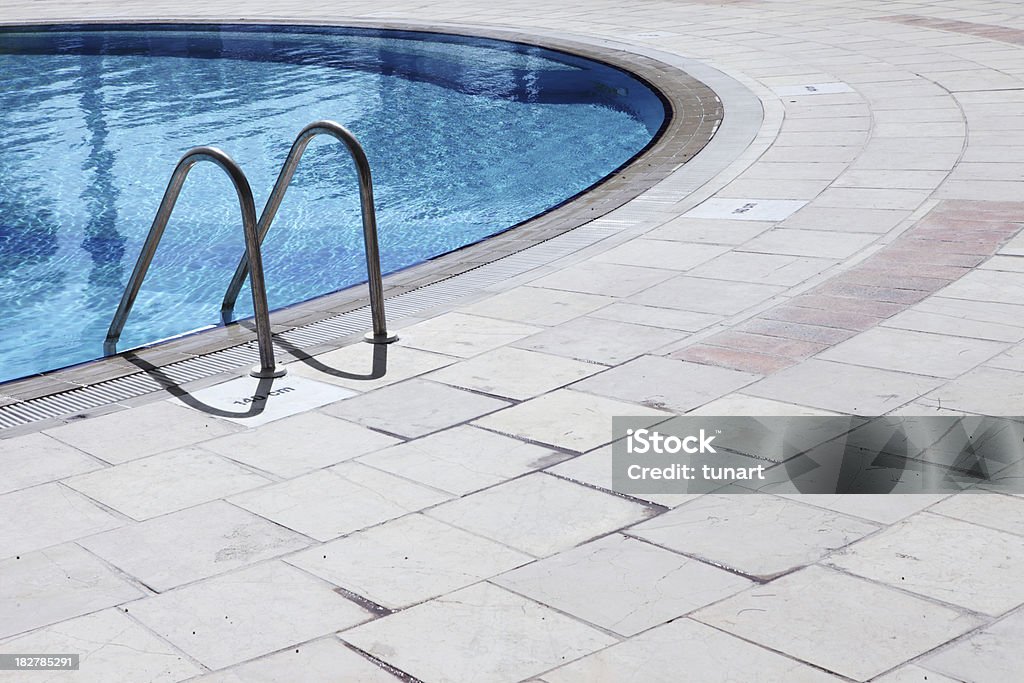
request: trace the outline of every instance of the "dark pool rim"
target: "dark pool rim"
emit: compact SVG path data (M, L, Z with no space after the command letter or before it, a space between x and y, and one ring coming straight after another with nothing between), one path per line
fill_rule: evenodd
M106 20L64 20L49 22L0 22L0 33L81 30L126 30L231 27L312 32L319 28L411 33L448 39L481 39L544 49L595 62L626 73L650 89L666 108L664 121L649 143L611 173L585 189L530 218L477 241L384 276L385 298L431 285L509 256L572 230L615 210L656 184L698 153L711 139L725 116L721 101L709 87L680 69L649 57L626 50L500 28L445 26L441 27L402 22L312 21L262 19L246 20L179 19ZM0 408L150 370L250 342L254 337L241 320L211 329L205 328L112 355L0 383ZM364 283L275 309L271 315L275 334L366 306L367 297ZM340 338L336 346L346 346L352 339ZM124 362L127 353L134 363Z

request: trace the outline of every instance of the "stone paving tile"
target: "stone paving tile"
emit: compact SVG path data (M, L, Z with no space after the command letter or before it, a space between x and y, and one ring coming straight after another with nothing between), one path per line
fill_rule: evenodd
M329 383L360 391L369 391L438 369L457 361L455 357L422 351L407 345L406 332L403 328L398 343L386 345L354 344L317 356L313 360L291 363L287 366L289 373L323 382ZM431 341L427 331L417 328L409 328L412 344L419 340L429 345ZM453 331L450 336L454 338L462 338L462 333ZM443 346L444 341L439 335L433 342ZM462 317L457 322L466 322ZM494 321L483 321L489 324Z
M540 327L474 315L468 315L461 313L447 313L401 329L401 338L398 343L405 346L461 357L468 357L503 346L517 340L540 331ZM426 371L417 369L415 375Z
M600 681L643 681L647 683L678 683L683 670L687 680L700 681L728 680L749 683L838 683L841 679L817 669L689 619L679 619L544 674L545 683L590 683ZM680 654L680 644L685 644L685 653Z
M455 495L462 495L503 482L536 469L547 467L568 457L564 454L475 427L463 425L373 453L360 458L359 462Z
M558 356L508 347L485 353L463 362L431 373L427 378L435 381L500 397L523 400L554 390L603 370L604 366L582 362Z
M1000 271L975 270L954 282L940 292L943 297L972 301L995 302L1011 304L1019 304L1024 298L1024 273L1016 273Z
M778 337L787 339L808 341L830 345L838 343L853 336L855 332L851 330L815 325L780 321L762 317L758 317L732 328L736 331Z
M215 419L209 415L164 401L159 401L147 405L69 424L45 431L51 436L110 463L117 464L196 443L240 430L239 426Z
M230 498L230 502L283 526L319 540L324 541L401 516L447 500L451 496L358 463L349 462Z
M224 458L197 448L186 448L129 462L99 471L76 476L66 481L68 486L121 513L140 521L268 484L270 480Z
M1005 350L1008 345L997 342L906 330L879 327L865 332L825 351L817 357L823 360L836 361L937 377L955 378Z
M745 388L744 393L780 401L805 404L847 414L877 416L929 392L942 383L939 379L856 366L822 360L811 359L798 365L781 371Z
M0 636L4 638L81 615L104 609L143 596L142 591L116 574L101 561L78 546L70 543L0 561Z
M721 320L721 316L711 314L660 308L629 303L619 302L593 312L590 316L578 319L566 324L568 325L597 318L628 323L633 323L650 327L691 332L701 330Z
M854 542L878 529L877 525L773 496L732 494L712 494L682 505L669 512L630 529L628 533L665 547L737 570L751 576L768 578L817 561L830 552Z
M912 664L900 668L893 671L880 677L873 679L874 683L960 683L960 682L929 670Z
M495 583L573 616L624 636L631 636L749 587L750 581L720 569L625 536L614 534L563 553L513 570L494 579Z
M965 493L950 497L930 508L930 512L1022 536L1024 536L1024 501L1017 497L1009 496L993 493Z
M694 276L713 278L726 278L740 281L775 285L794 286L832 266L835 262L831 260L775 254L731 251L689 272Z
M706 342L714 345L743 350L754 351L793 358L804 358L815 354L827 348L826 345L810 341L789 339L730 330L706 337Z
M757 380L758 376L754 374L654 356L644 356L575 384L573 388L586 392L639 403L652 408L681 413L736 390Z
M98 469L103 466L100 462L44 434L34 433L3 441L0 451L0 494L3 494Z
M669 417L671 413L634 404L566 389L561 389L476 420L474 424L505 434L579 453L594 449L612 441L611 420L612 416L651 416L651 425Z
M288 557L286 561L349 591L390 609L400 609L451 592L531 561L528 555L422 515L413 514Z
M1024 415L1024 389L1021 385L1019 373L995 368L979 367L936 389L923 398L923 402L933 406L963 412L994 416L1013 416Z
M211 669L222 668L358 624L371 618L372 614L336 593L325 583L279 561L275 560L131 603L128 607L132 615L163 638Z
M693 618L750 641L858 681L863 681L901 664L980 625L981 619L887 587L817 566L813 566L778 579L768 585L755 587L696 612Z
M896 315L880 324L883 326L928 333L960 336L975 339L1004 342L1018 342L1024 340L1024 328L1000 323L971 320L935 313L924 312L912 309Z
M947 494L909 494L891 493L886 495L868 494L807 494L795 493L775 493L781 497L807 504L822 507L845 515L857 517L885 525L893 524L944 499Z
M822 309L799 306L782 305L773 308L761 314L758 318L826 327L831 327L855 331L867 330L880 322L879 318L867 314L856 313L841 309Z
M764 233L739 247L744 251L833 259L843 259L848 258L875 240L875 236L869 235L831 231L820 231L808 229L793 230L781 228L777 228Z
M669 354L669 358L761 375L767 375L794 364L797 361L791 358L760 353L753 351L724 348L716 345L702 344L696 344Z
M612 263L650 268L680 271L688 270L711 260L727 251L725 247L702 244L684 243L672 241L640 238L633 240L595 256L593 260L600 263Z
M600 319L593 317L585 316L516 342L516 347L597 363L610 365L620 363L679 340L687 336L684 332L653 327L646 324L633 324L629 321ZM702 327L707 323L694 322ZM654 309L670 313L666 309ZM633 317L627 313L621 317ZM681 324L691 324L684 320Z
M195 683L285 683L296 680L297 674L301 674L301 683L337 683L341 681L350 681L354 683L398 683L399 679L333 637L327 637L291 648L195 679Z
M108 609L62 622L0 644L0 653L77 653L80 658L80 670L72 672L49 671L42 676L20 672L0 672L0 681L44 680L48 682L73 681L145 681L149 683L174 683L202 674L203 670L170 646L117 609Z
M461 307L460 310L468 314L492 317L534 325L550 326L559 324L593 311L615 301L611 297L555 290L538 287L518 287L473 304Z
M811 416L836 415L834 412L737 393L733 393L705 404L686 414L691 415L726 416Z
M507 406L507 402L461 390L442 384L419 379L413 379L324 407L323 412L373 428L406 437L419 437L472 419Z
M157 592L164 592L175 587L304 548L311 543L309 539L222 501L209 503L83 539L81 545Z
M449 681L453 683L486 683L527 679L565 661L572 660L615 643L613 637L500 588L485 583L475 585L339 634L342 639L424 681Z
M601 262L597 260L589 260L563 269L534 281L535 285L549 289L560 290L616 297L629 296L676 275L675 270L662 270L648 264L642 266L624 265L614 262Z
M751 239L774 225L772 221L734 221L718 219L698 219L683 216L672 219L646 234L650 239L667 240L676 240L684 242L730 245L738 245ZM786 164L804 169L804 164Z
M675 309L724 315L733 315L752 307L783 291L782 287L763 284L717 280L681 276L657 285L629 299L630 302Z
M428 511L429 516L495 540L538 557L543 557L649 517L653 512L651 508L542 473L536 473L439 506Z
M956 680L994 682L1015 680L1024 668L1024 650L1018 646L1024 639L1024 612L1018 611L1012 615L985 628L967 638L922 659L920 664L930 670L935 670Z
M316 412L309 412L280 420L264 426L204 443L202 448L280 477L291 478L344 461L381 448L400 443L399 439L385 435L347 421Z
M869 539L834 554L828 561L832 565L862 576L948 603L996 616L1024 603L1024 585L1017 579L1024 570L1024 538L925 512L914 516Z
M0 558L12 557L29 552L121 526L124 522L101 508L88 499L58 483L50 483L10 493L0 496L0 519L4 520L0 527Z
M868 233L879 234L889 232L909 216L912 212L904 210L874 209L848 209L818 206L812 203L781 223L782 227L790 229L832 231L847 233Z

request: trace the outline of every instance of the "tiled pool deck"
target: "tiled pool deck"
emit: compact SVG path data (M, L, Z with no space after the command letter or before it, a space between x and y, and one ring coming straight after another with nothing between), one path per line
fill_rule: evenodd
M656 188L608 216L609 238L487 289L454 308L405 322L384 359L359 343L295 364L258 417L231 416L236 384L221 384L0 441L0 652L83 654L82 672L58 676L0 673L0 680L147 681L442 681L928 681L1015 682L1024 668L1024 497L1003 495L778 496L658 495L641 500L610 495L610 416L634 414L1024 414L1024 194L1024 5L1008 2L775 1L494 3L247 2L172 0L128 9L118 2L15 1L4 6L3 21L133 17L451 22L594 40L701 61L743 84L762 100L761 133L694 195L672 197ZM220 418L187 406L198 401L225 407Z

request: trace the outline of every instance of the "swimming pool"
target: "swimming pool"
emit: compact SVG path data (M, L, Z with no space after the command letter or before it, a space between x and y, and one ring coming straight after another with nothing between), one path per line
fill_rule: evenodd
M560 52L497 40L395 31L284 26L122 25L0 29L0 303L0 382L101 357L103 338L175 163L185 150L200 143L222 147L244 168L262 208L295 134L317 118L339 120L359 137L373 168L383 270L390 273L494 235L566 201L615 171L649 144L667 118L660 96L640 80L614 67ZM243 249L237 204L226 176L206 164L191 173L119 345L128 348L219 322L219 302ZM337 143L320 139L310 146L263 247L270 308L279 308L365 281L357 187L352 161ZM235 314L250 315L248 292L242 293Z

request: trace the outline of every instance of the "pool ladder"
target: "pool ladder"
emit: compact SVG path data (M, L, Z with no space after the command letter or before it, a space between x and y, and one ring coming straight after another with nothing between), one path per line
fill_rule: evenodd
M245 242L245 249L223 298L221 312L225 323L229 318L246 277L250 278L260 364L249 373L254 377L267 378L284 376L286 370L277 366L272 345L271 329L263 269L261 246L275 217L303 153L313 138L327 133L345 145L355 163L358 178L372 322L372 330L363 337L370 343L390 343L398 338L387 331L371 173L365 152L353 134L335 121L322 120L307 125L296 138L261 215L257 219L252 191L246 176L236 162L220 149L207 146L193 148L186 152L174 170L141 252L107 332L104 348L106 355L116 354L116 347L187 176L193 167L201 161L213 162L227 173L234 186L240 206Z

